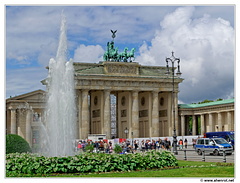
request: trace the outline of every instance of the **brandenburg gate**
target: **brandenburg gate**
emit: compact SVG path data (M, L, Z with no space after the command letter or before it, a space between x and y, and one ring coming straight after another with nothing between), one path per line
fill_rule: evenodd
M145 66L133 61L134 55L134 49L129 53L126 47L122 53L118 53L117 48L114 48L114 41L107 44L107 50L104 55L104 61L97 63L74 63L75 73L75 87L77 95L79 138L86 139L89 134L106 134L107 138L111 138L111 103L110 96L113 95L116 97L116 136L119 138L126 138L124 131L127 128L129 132L127 138L173 136L173 113L172 107L175 107L176 130L178 133L178 109L177 105L178 101L178 84L184 80L174 75L174 91L173 93L173 80L171 74L166 75L166 67L156 66ZM112 31L114 40L116 31ZM175 99L174 106L172 104Z

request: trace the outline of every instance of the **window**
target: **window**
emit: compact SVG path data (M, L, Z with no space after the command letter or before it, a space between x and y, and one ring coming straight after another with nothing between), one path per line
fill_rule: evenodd
M198 144L204 144L204 139L199 139L197 143Z
M164 99L165 98L161 97L160 102L160 106L163 106L164 104Z

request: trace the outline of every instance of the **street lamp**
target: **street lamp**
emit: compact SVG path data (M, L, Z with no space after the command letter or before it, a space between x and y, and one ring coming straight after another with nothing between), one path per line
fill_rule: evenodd
M172 64L172 83L173 87L172 92L172 107L174 127L173 132L173 152L176 156L178 154L177 149L177 139L176 132L175 115L175 105L174 84L175 73L174 62L177 62L178 63L177 70L176 76L177 74L178 78L181 74L180 69L180 58L178 58L174 57L174 53L172 50L172 56L170 58L166 58L167 69L167 73L165 74L169 75L170 73L169 69L169 65L168 62L171 62Z
M127 134L129 133L129 129L128 131L127 126L124 131L124 132L126 135L126 140L127 138Z

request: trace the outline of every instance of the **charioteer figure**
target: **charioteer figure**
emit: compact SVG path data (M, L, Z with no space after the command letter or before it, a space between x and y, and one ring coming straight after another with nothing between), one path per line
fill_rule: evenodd
M132 48L130 52L128 52L128 48L126 46L123 52L119 53L118 52L118 47L114 48L114 39L116 36L116 34L117 30L113 31L112 29L111 31L113 40L112 41L107 43L107 51L104 53L103 58L104 61L108 61L123 62L130 62L134 61L135 57L134 56L135 48Z

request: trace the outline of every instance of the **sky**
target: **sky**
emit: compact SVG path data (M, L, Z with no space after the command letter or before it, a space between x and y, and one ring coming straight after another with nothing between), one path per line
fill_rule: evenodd
M45 87L40 81L47 78L47 68L50 58L55 58L57 49L59 37L59 31L61 19L61 13L64 12L67 22L68 55L68 59L72 58L76 62L88 62L97 63L103 60L102 57L106 49L107 42L112 40L110 30L117 30L115 41L115 45L121 52L126 47L136 49L135 56L135 62L139 62L141 65L160 66L166 66L166 57L170 57L173 50L174 55L181 60L180 64L183 81L179 86L179 103L193 103L202 101L206 99L211 100L215 100L219 98L226 99L230 99L235 97L234 89L235 65L235 9L234 5L188 5L184 6L164 5L94 5L58 5L5 5L5 58L6 90L5 97L8 98L36 90L41 89L45 90Z

